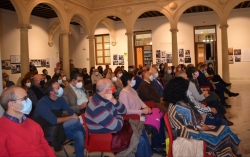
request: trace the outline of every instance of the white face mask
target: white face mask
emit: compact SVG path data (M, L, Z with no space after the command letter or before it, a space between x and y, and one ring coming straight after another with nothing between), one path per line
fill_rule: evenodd
M95 75L98 75L99 73L100 72L95 72Z
M150 81L153 81L154 77L153 79L153 75L150 75L149 77Z
M61 86L62 83L62 80L58 80L58 82Z
M64 91L62 87L61 86L57 92L58 93L57 96L60 97L62 96Z
M76 85L76 88L80 89L81 87L82 89L82 84L83 86L82 82L78 82Z
M170 74L171 74L172 70L168 70L167 73Z
M45 79L44 81L46 84L47 80L47 79Z
M32 86L31 85L30 81L29 83L26 83L27 88L28 87Z
M178 71L181 71L181 68L178 68Z
M159 75L157 72L154 76L155 80L156 79L160 76Z
M208 66L211 68L214 66L210 65Z
M65 75L62 79L62 80L66 81L66 77Z
M22 106L24 107L20 110L18 110L14 108L16 110L24 114L27 114L27 116L30 112L32 108L32 103L30 99L28 97L26 100L22 101Z
M59 74L60 72L60 70L57 70L56 73Z
M117 77L122 78L120 77L124 74L121 73L117 75L119 76Z
M133 87L135 86L136 82L136 80L132 80L130 86Z
M117 80L117 77L113 77L112 80L114 82L118 81Z

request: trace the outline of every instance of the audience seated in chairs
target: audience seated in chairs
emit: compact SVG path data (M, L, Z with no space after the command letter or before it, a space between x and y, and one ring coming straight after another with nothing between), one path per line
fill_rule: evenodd
M152 109L147 106L139 97L136 91L132 88L135 84L134 76L132 74L128 73L125 73L121 78L124 87L120 94L119 99L120 102L126 106L127 112L128 115L133 114L137 114L141 116L143 115L144 116L152 113ZM148 132L152 133L152 142L151 147L153 148L153 152L163 154L165 154L165 151L161 149L162 144L166 142L165 141L166 135L165 137L164 123L163 116L160 121L160 125L159 132L158 131L154 126L150 125L147 130L149 130ZM162 112L157 112L158 114L162 114Z
M85 113L86 121L90 134L91 133L115 133L121 130L123 126L124 121L122 115L120 114L125 114L126 112L126 107L120 102L115 99L114 98L112 94L112 88L113 84L112 84L111 80L104 78L105 79L101 79L97 82L96 89L97 93L94 94L92 98L91 97ZM143 131L143 135L139 137L139 143L137 147L137 150L135 154L137 156L149 157L153 155L151 150L150 147L145 131Z
M204 124L200 118L200 114L194 106L196 106L188 99L187 94L189 84L188 80L180 77L177 77L172 79L169 83L167 88L165 88L164 99L171 103L169 107L168 113L173 132L175 136L174 138L180 137L192 139L203 140L206 142L206 150L216 156L236 156L237 154L238 148L240 141L236 135L231 131L229 127L224 125L218 126L211 126Z
M138 95L142 101L154 101L156 103L156 107L160 109L163 113L165 113L167 112L167 108L163 105L164 103L164 102L161 96L158 92L156 88L152 85L151 80L153 80L153 76L151 75L150 75L149 71L147 71L143 73L143 80L139 87L137 91L138 93Z
M45 82L49 81L50 79L51 81L51 77L52 76L48 75L48 73L47 69L43 69L42 71L43 75L47 78L45 78Z
M149 72L151 72L149 73L153 76L153 80L152 78L151 82L155 88L156 88L158 92L161 96L162 97L163 96L163 92L164 88L160 81L158 81L159 74L156 68L151 68Z
M80 73L76 72L71 72L71 81L69 85L70 86L65 87L63 95L63 97L71 109L74 110L75 113L79 114L83 113L81 111L85 108L86 108L88 101L88 97L89 97L88 93L83 87L83 82L82 84L83 79L82 75Z
M64 87L69 86L69 82L68 82L66 74L62 71L60 72L60 76L62 79L62 84Z
M85 131L82 125L79 120L79 118L69 106L66 102L61 96L63 95L63 88L60 87L57 81L52 79L45 84L45 90L46 96L39 100L37 104L35 109L34 116L35 121L39 123L43 129L48 141L52 142L53 146L56 151L62 149L62 144L66 138L74 141L74 145L76 157L84 157L84 141Z
M36 123L32 120L26 117L25 114L29 114L31 110L32 106L32 101L27 97L27 93L23 88L13 86L5 90L2 94L0 100L1 100L1 104L5 111L4 115L0 119L0 126L1 124L0 135L1 138L0 143L1 147L0 156L3 157L11 156L20 157L28 156L45 157L43 156L52 157L56 157L55 153L48 144L48 143L44 137L43 129Z
M164 75L163 80L166 87L168 83L173 77L172 73L171 75L172 71L171 66L169 66L165 68L164 71Z

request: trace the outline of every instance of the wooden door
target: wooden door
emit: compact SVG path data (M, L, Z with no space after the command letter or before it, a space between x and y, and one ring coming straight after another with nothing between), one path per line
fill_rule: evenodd
M205 62L206 60L206 44L202 42L196 42L195 45L195 65L196 65L200 62Z
M135 66L138 68L141 63L142 67L144 64L144 51L143 46L136 46L135 49Z

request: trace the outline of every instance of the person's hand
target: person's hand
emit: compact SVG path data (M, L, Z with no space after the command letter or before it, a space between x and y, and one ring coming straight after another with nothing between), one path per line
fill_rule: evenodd
M215 114L217 113L217 110L215 108L211 108L211 112Z
M206 96L208 93L208 91L203 91L202 95L203 94L206 98Z
M213 125L207 125L210 129L214 129L216 127Z
M86 107L88 102L84 102L78 107L81 109L87 108Z
M108 100L114 104L116 104L117 101L116 100L113 96L112 94L104 94L104 98Z
M70 117L72 118L79 119L79 117L75 114L74 114Z
M144 114L148 114L152 113L152 112L151 108L147 107L143 109L142 112Z

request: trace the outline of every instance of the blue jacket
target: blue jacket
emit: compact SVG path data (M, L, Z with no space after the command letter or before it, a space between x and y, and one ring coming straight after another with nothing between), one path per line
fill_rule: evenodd
M156 81L155 79L152 81L151 82L153 85L157 90L160 95L163 96L164 87L163 86L159 81L157 83L157 79Z

